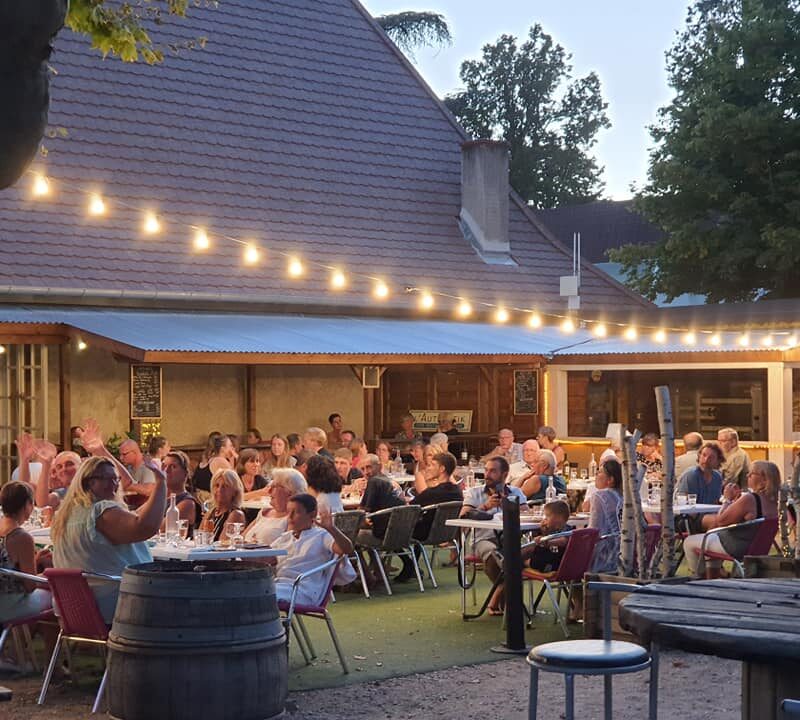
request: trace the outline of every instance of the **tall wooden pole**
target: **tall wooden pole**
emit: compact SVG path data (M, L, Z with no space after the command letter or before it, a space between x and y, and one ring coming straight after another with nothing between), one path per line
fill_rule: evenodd
M670 395L668 386L656 386L655 391L660 434L663 451L664 471L664 478L661 495L661 555L660 572L662 577L668 577L671 572L674 561L675 537L673 499L675 483L674 471L675 463L675 437Z
M641 504L637 489L637 474L636 447L641 436L641 432L637 429L630 438L619 437L619 444L623 451L622 473L623 479L623 509L620 546L620 574L629 578L633 575L634 559L634 550L637 537L637 514L635 510L635 504L639 505L639 514L641 514Z

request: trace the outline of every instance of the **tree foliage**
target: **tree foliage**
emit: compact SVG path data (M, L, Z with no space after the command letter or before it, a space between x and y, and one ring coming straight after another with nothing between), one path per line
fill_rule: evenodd
M512 186L533 205L542 208L597 199L603 189L602 170L590 154L599 130L610 127L598 77L594 72L572 81L571 55L537 24L530 29L527 40L519 46L516 37L503 34L496 43L483 46L481 60L464 61L459 72L466 89L445 97L445 103L470 134L477 138L506 140L510 147L510 177Z
M667 67L675 98L661 110L658 123L650 130L656 144L651 153L648 181L638 198L638 206L647 218L665 230L665 239L650 246L628 246L614 253L613 258L622 262L630 286L652 299L661 292L671 299L685 292L702 293L712 302L800 296L800 43L800 0L697 0L688 13L687 26L667 55Z
M449 45L453 40L446 20L443 15L432 12L424 12L406 11L397 13L382 15L375 18L376 21L399 48L413 59L413 49L424 46L440 46Z

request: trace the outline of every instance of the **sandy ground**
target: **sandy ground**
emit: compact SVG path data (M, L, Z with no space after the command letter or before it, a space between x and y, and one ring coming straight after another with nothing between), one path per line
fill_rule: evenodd
M491 717L512 720L527 718L528 668L521 658L481 665L460 667L435 672L324 690L317 690L291 694L287 706L287 720L350 720L386 718L396 720L434 717L449 720L484 720ZM707 656L663 651L659 685L660 717L687 720L728 720L740 715L740 663ZM45 706L39 708L35 703L40 685L38 676L19 679L0 678L0 684L13 689L14 697L10 703L0 703L0 718L7 720L40 720L46 718L69 720L88 717L94 689L89 683L78 689L66 683L52 687ZM614 720L640 720L647 715L648 673L633 674L614 678ZM588 720L602 717L602 678L590 677L576 679L576 717ZM539 719L554 720L563 717L563 676L542 673L540 681Z

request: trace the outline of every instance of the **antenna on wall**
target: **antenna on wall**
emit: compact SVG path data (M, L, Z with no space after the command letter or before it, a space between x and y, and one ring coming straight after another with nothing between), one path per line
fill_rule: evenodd
M568 298L568 310L572 311L580 309L580 299L579 292L581 276L581 264L580 260L581 250L581 236L580 232L573 232L573 256L572 275L564 276L560 276L560 296Z

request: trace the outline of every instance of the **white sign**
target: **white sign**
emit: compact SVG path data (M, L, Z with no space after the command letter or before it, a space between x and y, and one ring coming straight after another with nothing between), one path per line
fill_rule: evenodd
M414 418L414 430L425 432L438 432L439 420L440 415L450 418L460 433L467 433L471 432L472 415L472 410L412 410L410 412Z

